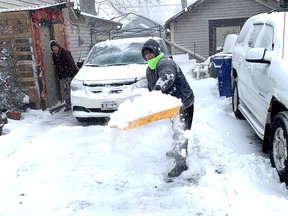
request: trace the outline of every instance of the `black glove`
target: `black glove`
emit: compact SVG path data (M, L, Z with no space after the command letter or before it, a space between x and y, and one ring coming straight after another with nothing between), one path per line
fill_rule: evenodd
M159 85L155 85L152 91L160 91L161 89L161 87Z

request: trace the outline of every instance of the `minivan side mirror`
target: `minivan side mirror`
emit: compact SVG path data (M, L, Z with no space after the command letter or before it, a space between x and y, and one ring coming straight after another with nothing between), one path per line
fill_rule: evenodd
M247 62L256 63L264 63L269 64L271 63L271 59L269 54L267 54L267 49L263 48L252 48L247 51L245 58Z
M77 67L80 69L83 65L83 61L78 61L77 63Z
M84 62L86 58L80 58L79 62L78 60L77 63L77 67L80 69L82 67Z

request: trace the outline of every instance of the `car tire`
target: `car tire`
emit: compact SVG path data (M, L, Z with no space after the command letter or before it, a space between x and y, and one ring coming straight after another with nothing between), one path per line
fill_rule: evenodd
M77 121L82 122L86 122L88 120L86 118L82 118L76 117Z
M281 112L276 115L272 122L271 128L270 139L270 158L272 167L275 167L279 175L281 182L285 182L287 186L288 184L288 148L287 150L288 142L288 113L286 110L285 112Z
M239 103L239 98L238 89L237 80L235 80L233 84L233 88L232 101L232 108L233 112L236 117L236 118L241 119L245 119L245 118L241 112L240 111L238 107Z

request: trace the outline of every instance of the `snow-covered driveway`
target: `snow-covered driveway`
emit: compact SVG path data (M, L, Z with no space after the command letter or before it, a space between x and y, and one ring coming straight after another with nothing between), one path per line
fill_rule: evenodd
M81 124L69 113L59 112L52 116L48 111L30 110L23 114L24 119L19 121L10 121L4 128L8 134L0 137L0 215L7 216L45 216L107 215L118 216L141 216L145 215L166 216L202 215L206 216L286 215L288 211L288 194L284 184L280 184L276 171L270 166L269 157L261 152L261 142L256 136L246 121L236 120L231 109L231 98L219 98L216 79L210 78L201 80L189 80L196 96L193 130L189 134L189 152L188 161L189 169L173 182L167 183L166 174L173 166L173 161L165 156L165 152L170 149L172 142L171 120L164 120L127 131L111 128L106 125L88 124Z

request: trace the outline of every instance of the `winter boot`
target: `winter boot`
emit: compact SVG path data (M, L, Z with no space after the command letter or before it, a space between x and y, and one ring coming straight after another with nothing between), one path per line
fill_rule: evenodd
M174 144L172 145L174 145L173 149L167 152L166 151L166 156L171 158L175 158L179 156L180 154L182 157L186 157L188 154L187 148L188 146L188 139L187 139L183 142L185 143L174 142Z
M179 151L181 152L179 152L174 148L171 150L167 152L166 151L166 156L172 158L177 158L180 154L182 157L186 157L188 155L187 146L186 146Z
M66 107L64 110L64 112L67 112L71 110L71 108L70 107Z
M167 152L166 151L166 156L171 158L175 158L180 154L176 151L178 150L173 149L171 150Z
M168 177L177 177L184 171L188 170L188 166L186 164L186 157L178 156L179 157L175 158L176 164L174 168L168 173Z
M70 100L66 100L66 105L64 111L65 112L67 112L71 110L71 104Z

